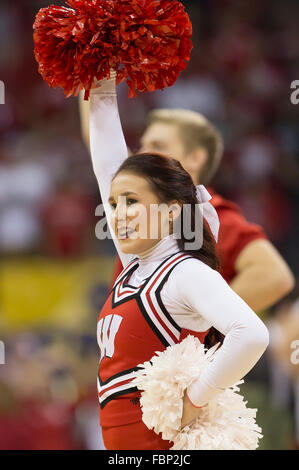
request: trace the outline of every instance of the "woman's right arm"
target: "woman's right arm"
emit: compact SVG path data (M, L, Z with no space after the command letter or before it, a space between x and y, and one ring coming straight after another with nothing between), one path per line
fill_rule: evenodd
M112 209L108 201L109 199L111 183L114 175L122 163L128 157L126 144L123 133L118 110L115 80L114 77L100 81L97 88L91 90L90 97L90 114L89 118L90 126L90 147L93 169L97 179L109 229L119 256L124 267L135 257L130 254L124 254L121 250L110 223Z
M269 342L269 334L267 328L251 308L234 292L218 272L196 259L188 259L174 270L165 286L167 297L171 297L172 301L182 304L182 312L188 313L195 312L209 324L225 335L224 341L215 358L204 370L198 379L194 381L188 389L188 396L193 404L197 407L203 406L220 393L240 380L253 368L266 349Z

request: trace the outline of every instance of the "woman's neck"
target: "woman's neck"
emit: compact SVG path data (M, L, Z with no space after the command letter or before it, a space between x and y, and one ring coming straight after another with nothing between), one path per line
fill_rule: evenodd
M172 234L165 237L160 240L152 247L137 255L139 259L139 267L142 272L147 266L153 262L157 262L157 263L161 262L169 256L179 251L178 243L173 234Z

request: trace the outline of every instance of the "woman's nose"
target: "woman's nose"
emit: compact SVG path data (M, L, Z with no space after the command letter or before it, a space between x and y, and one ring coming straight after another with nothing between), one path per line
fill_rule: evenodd
M115 216L118 223L126 221L127 217L127 206L125 201L118 201L117 206L115 212Z

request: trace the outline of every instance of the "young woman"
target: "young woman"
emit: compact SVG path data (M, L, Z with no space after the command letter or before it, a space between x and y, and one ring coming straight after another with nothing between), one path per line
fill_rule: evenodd
M177 160L156 154L134 155L128 158L118 112L114 79L101 81L91 94L90 131L92 163L99 185L109 227L115 234L115 244L124 268L116 281L100 314L97 329L97 336L101 354L98 379L98 389L100 409L100 419L105 447L112 450L135 449L167 449L173 445L148 429L143 422L139 402L140 392L130 384L139 364L151 359L155 352L177 343L189 334L193 334L209 347L224 334L225 338L217 356L185 393L182 421L182 427L192 421L200 412L200 408L219 393L245 376L261 357L268 344L268 330L258 317L240 297L233 291L219 274L213 239L205 222L202 227L203 238L201 248L188 249L184 236L186 227L193 230L199 213L197 191L190 177ZM152 208L162 204L170 209L153 218Z

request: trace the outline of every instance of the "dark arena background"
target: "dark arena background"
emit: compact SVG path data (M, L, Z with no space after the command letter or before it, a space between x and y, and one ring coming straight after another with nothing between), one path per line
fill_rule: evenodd
M99 189L91 166L90 157L81 137L77 97L65 98L62 90L49 88L39 74L33 52L32 25L37 11L52 2L37 0L0 0L0 78L5 101L0 107L0 337L4 357L0 369L0 450L104 449L99 427L96 376L99 357L96 335L97 317L107 294L114 263L114 247L111 241L97 239L95 235L96 216L95 210L100 201ZM129 100L126 83L118 87L119 109L127 145L135 151L149 110L161 107L187 108L202 113L218 126L224 136L225 146L224 160L212 184L222 195L237 203L248 220L259 224L290 266L297 280L299 276L299 59L299 2L295 0L248 2L233 0L197 0L184 2L193 26L193 48L190 62L173 87L151 93L141 93ZM247 377L242 390L250 406L258 409L257 420L264 433L259 449L299 449L299 365L290 364L292 350L274 347L290 330L287 320L290 310L295 318L299 341L299 292L297 283L292 292L271 309L259 313L273 334L272 345ZM60 6L65 2L52 1Z

